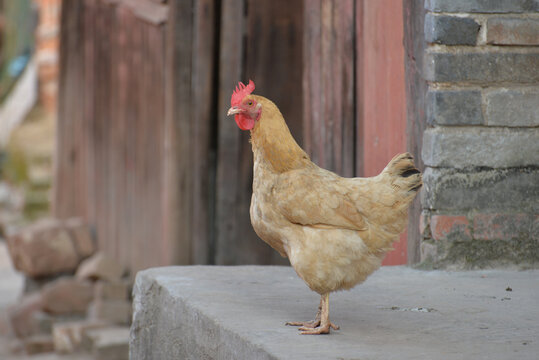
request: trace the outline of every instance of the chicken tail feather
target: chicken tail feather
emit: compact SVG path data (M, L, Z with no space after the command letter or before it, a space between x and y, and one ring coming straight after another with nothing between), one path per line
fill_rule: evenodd
M420 171L415 167L413 156L409 153L404 153L396 156L391 160L384 170L392 178L391 182L394 188L407 191L414 194L422 187L422 177Z

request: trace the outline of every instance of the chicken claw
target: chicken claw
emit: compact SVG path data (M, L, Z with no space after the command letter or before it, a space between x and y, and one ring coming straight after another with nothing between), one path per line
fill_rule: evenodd
M314 328L302 327L301 327L297 330L300 330L302 335L310 335L329 334L330 332L330 328L334 329L335 330L339 330L339 326L336 325L332 323L330 323L323 326L319 326Z
M318 327L320 324L321 320L322 302L322 297L318 309L318 311L316 315L314 320L302 322L286 322L285 326L286 325L293 326L298 326L312 329Z
M300 326L298 329L302 335L328 334L331 328L335 330L339 330L339 326L334 324L329 321L329 294L322 295L318 311L315 320L304 322L287 322L286 325L296 326Z
M285 325L292 326L299 326L303 328L310 328L310 329L318 327L320 324L320 320L319 318L314 320L302 322L286 322Z

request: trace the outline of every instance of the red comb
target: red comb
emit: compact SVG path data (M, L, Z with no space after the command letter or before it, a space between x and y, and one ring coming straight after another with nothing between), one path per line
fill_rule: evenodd
M254 91L255 87L254 81L250 80L249 81L248 85L244 85L241 81L236 88L231 97L231 106L236 106L240 104L244 97L250 94Z

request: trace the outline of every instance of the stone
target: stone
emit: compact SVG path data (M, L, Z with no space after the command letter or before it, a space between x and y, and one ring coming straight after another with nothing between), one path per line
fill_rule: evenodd
M486 27L487 43L497 45L512 45L539 46L539 18L519 18L497 17L488 18Z
M120 281L124 273L124 267L120 264L102 252L99 252L82 262L77 270L76 275L77 279L90 279L94 280L101 279L113 282Z
M104 328L87 331L84 336L83 345L86 350L91 351L98 360L129 360L129 327L107 327L109 328Z
M539 240L539 235L536 231L535 234L533 226L535 221L539 220L539 215L520 213L515 214L499 213L480 213L473 216L473 226L474 238L480 240L509 240L521 237L532 238Z
M83 337L86 331L102 328L109 326L107 322L103 321L87 320L83 320L81 321L69 322L54 324L52 331L55 351L62 354L71 353L75 352L81 349L82 345Z
M55 220L45 220L36 223L9 237L7 242L10 254L16 269L31 277L46 276L64 272L74 271L81 260L76 251L68 232L62 228L59 222Z
M514 129L502 128L461 128L439 127L425 130L423 138L422 158L426 166L435 167L450 167L460 169L475 167L502 168L536 166L539 162L539 128Z
M30 355L50 352L54 351L54 345L53 340L51 335L34 335L25 339L24 340L24 348L27 354Z
M432 125L481 125L484 123L481 104L482 102L480 90L429 90L427 94L426 108L427 118L427 122Z
M45 286L42 291L43 303L43 307L44 311L55 314L85 313L88 307L93 298L93 285L89 282L88 282L70 277L63 277Z
M424 267L431 266L439 261L439 247L435 244L429 241L423 240L420 244L420 256L421 266Z
M419 219L419 232L422 238L430 237L431 236L430 229L430 220L431 214L429 211L425 210L421 212Z
M101 300L124 300L124 301L128 299L128 288L126 282L109 282L100 280L95 283L94 292L94 298Z
M24 288L23 292L26 293L32 293L37 291L41 291L42 288L49 283L52 282L62 276L67 276L64 274L65 275L58 274L52 275L54 276L36 277L37 278L25 276L24 279Z
M105 320L111 323L121 325L130 324L132 315L132 306L129 301L115 300L104 300L96 299L91 304L88 311L88 318L94 320Z
M485 93L485 105L487 121L489 126L526 127L535 127L539 126L539 111L536 110L539 108L539 90L536 86L532 88L509 89L505 88L491 90Z
M23 296L19 302L13 306L8 311L12 328L17 337L26 337L36 333L36 324L34 316L34 313L42 310L43 304L43 300L40 293L34 293Z
M473 359L479 356L488 360L535 359L539 349L539 343L531 341L539 331L537 300L539 296L537 281L539 270L517 271L490 270L486 271L421 271L399 266L383 267L371 275L366 282L349 291L330 294L331 320L342 328L325 336L300 336L296 327L284 326L286 321L311 319L315 314L320 297L309 289L290 267L270 266L186 266L148 269L137 273L134 289L134 319L130 336L130 359L347 359L415 359ZM510 285L513 291L509 296L505 289Z
M470 13L512 13L535 12L539 11L539 0L513 0L509 1L505 0L453 0L449 1L445 0L425 0L425 8L430 11L439 12L452 12L461 13L465 12Z
M430 223L431 234L433 239L439 241L447 240L464 241L472 240L469 221L466 216L444 215L432 215Z
M65 221L64 224L66 228L72 235L73 241L78 254L82 258L86 258L94 254L97 250L97 244L96 240L92 235L90 227L86 224L79 218L72 218Z
M437 50L429 50L425 52L424 71L426 81L445 82L467 82L485 84L483 83L506 82L529 84L533 84L539 82L539 52L535 50L527 52L507 52L493 51L487 52L474 50L461 51L441 52Z
M40 334L52 334L52 327L55 320L53 316L43 311L36 311L32 313L32 320L34 324L35 328L35 333Z
M483 240L459 241L437 242L437 260L433 265L434 267L451 269L455 270L474 269L509 268L524 270L531 268L536 268L539 261L539 253L538 240L530 237L521 237L514 239L496 239L487 241Z
M478 35L480 27L478 23L473 18L441 15L435 15L431 13L428 13L425 18L424 33L425 31L425 40L430 43L434 43L446 45L476 45Z
M454 169L440 169L426 168L423 175L424 184L421 199L423 208L441 211L462 213L463 211L494 212L539 213L539 181L539 168L522 168L483 170L461 172Z

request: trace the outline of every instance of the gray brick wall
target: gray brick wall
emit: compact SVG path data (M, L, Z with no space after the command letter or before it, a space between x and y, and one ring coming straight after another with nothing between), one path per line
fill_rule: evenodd
M428 127L423 134L422 159L425 165L424 186L421 197L422 211L420 228L422 239L420 255L422 263L434 267L448 266L466 268L514 265L539 267L539 0L451 0L425 0L424 36L427 44L424 56L423 75L429 86L425 99L425 110ZM529 249L522 258L513 256L519 249Z

